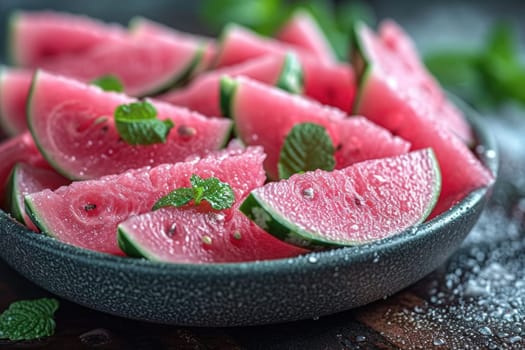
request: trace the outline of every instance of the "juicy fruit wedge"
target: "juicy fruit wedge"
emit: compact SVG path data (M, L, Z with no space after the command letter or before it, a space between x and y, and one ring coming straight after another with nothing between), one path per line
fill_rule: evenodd
M362 162L344 169L328 172L319 170L293 176L288 179L268 184L251 192L240 208L244 213L260 227L275 236L289 243L308 248L319 248L329 246L357 245L385 238L399 233L414 225L422 222L431 211L439 195L441 179L438 165L431 148L394 157Z
M472 142L472 132L461 112L451 103L447 99L437 82L426 69L421 61L411 40L394 22L386 21L380 27L378 36L363 23L356 27L356 45L352 60L359 74L359 95L356 101L355 112L367 116L374 120L383 118L389 130L395 130L403 124L410 124L410 120L405 114L405 109L412 108L422 111L421 116L432 119L450 130L468 144Z
M471 139L469 126L461 127L465 122L455 107L447 101L438 86L423 68L413 47L397 26L391 22L387 22L381 29L382 39L380 42L368 28L363 26L359 28L360 39L364 41L369 54L374 54L372 62L365 71L361 70L357 112L410 142L413 150L432 147L439 162L443 178L441 195L431 218L447 210L473 190L489 185L493 180L493 175L475 157L464 143L464 138ZM405 80L401 80L399 72L408 70L405 64L412 68L406 79L406 88L393 90L385 79L391 76L401 85L405 86ZM387 62L376 55L384 53L385 45L391 50L389 66L383 67ZM428 88L410 88L414 82L423 84ZM463 140L455 135L462 134ZM413 91L410 96L407 91ZM453 119L453 115L460 119ZM461 121L455 123L451 120Z
M116 76L123 82L125 93L135 96L144 96L159 93L186 81L194 72L201 62L203 52L203 48L200 43L180 42L169 40L164 40L160 37L145 37L127 38L109 43L99 45L81 54L66 54L46 60L41 62L40 67L48 71L67 76L83 81L89 82L100 76L111 74Z
M24 197L29 194L41 191L45 189L53 190L61 186L67 185L72 182L50 169L39 168L23 163L18 163L14 167L9 179L8 186L6 193L7 197L7 207L13 217L34 231L38 231L37 227L32 223L25 210Z
M146 146L132 146L121 140L115 126L113 116L115 109L120 105L138 101L121 94L105 92L97 87L88 85L66 78L39 71L35 75L28 106L28 124L34 139L42 153L58 172L71 179L88 179L123 172L127 169L180 161L193 154L202 154L221 148L228 139L231 127L231 121L221 118L206 118L194 112L159 102L152 102L157 110L159 119L169 119L176 125L169 134L165 143Z
M159 97L160 99L173 104L186 107L208 116L218 116L222 115L219 96L220 88L220 80L223 75L236 76L246 76L270 85L276 85L284 89L293 93L302 93L303 89L303 76L302 67L293 54L289 54L281 57L275 56L267 56L207 73L200 76L196 79L187 87L182 89L178 89Z
M182 41L192 43L198 43L203 46L203 56L198 69L195 71L199 72L207 69L211 66L217 51L217 45L214 39L202 36L190 34L178 31L172 28L147 19L143 17L133 17L129 25L132 35L140 37L162 37L168 40L181 42Z
M35 144L29 132L24 132L24 133L0 143L0 192L1 194L5 193L5 187L10 174L16 163L20 162L27 163L34 166L44 168L49 168L47 161L42 156Z
M296 53L301 59L304 57L312 58L313 55L307 51L299 47L283 43L270 38L263 37L241 26L234 24L230 24L224 29L220 40L219 49L215 63L216 67L222 67L236 64L258 57L268 55L282 55L290 51Z
M127 35L125 28L118 25L109 25L88 17L51 11L31 12L21 12L14 12L10 18L10 54L12 62L17 65L34 68L39 67L42 62L50 58L65 54L79 54L101 44L119 41Z
M336 60L333 50L316 21L308 12L302 9L297 9L292 15L288 21L284 25L279 32L276 37L279 40L302 48L308 51L317 57L318 59L332 61Z
M4 132L9 136L17 135L27 130L26 113L26 106L33 74L32 70L8 68L0 66L0 125Z
M41 231L69 244L106 253L123 255L117 243L117 225L131 216L149 212L158 199L175 189L190 186L189 179L193 173L204 178L215 176L223 182L231 184L237 200L244 193L264 181L264 173L261 167L264 155L260 149L250 148L245 151L227 150L201 159L132 170L118 175L107 176L96 180L74 182L68 186L59 188L55 191L45 190L25 197L26 209L32 220Z
M336 168L343 168L355 162L373 158L380 158L404 153L408 150L409 144L398 137L394 137L387 131L360 117L348 117L340 110L321 105L315 102L256 82L243 77L233 80L226 78L222 80L221 93L226 106L234 120L237 134L246 145L263 145L267 158L265 162L265 168L270 178L274 179L278 178L277 164L281 148L287 135L294 125L306 122L316 123L326 128L336 148Z

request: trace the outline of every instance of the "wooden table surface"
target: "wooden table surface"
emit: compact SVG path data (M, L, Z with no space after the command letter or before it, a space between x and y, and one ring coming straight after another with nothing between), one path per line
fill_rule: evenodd
M0 348L101 349L296 349L443 349L525 349L525 137L525 112L521 112L507 119L485 117L498 136L502 157L501 176L492 198L480 221L458 252L442 267L416 284L391 297L357 309L318 319L284 324L238 328L196 328L165 326L132 321L96 312L63 300L56 316L57 331L54 336L39 341L14 343L0 340ZM47 292L35 286L0 261L0 311L16 300L52 296Z

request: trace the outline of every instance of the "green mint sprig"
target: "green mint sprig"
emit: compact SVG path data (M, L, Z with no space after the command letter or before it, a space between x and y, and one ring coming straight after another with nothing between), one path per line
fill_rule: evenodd
M97 78L91 81L91 84L99 87L105 91L122 92L124 91L124 87L122 82L121 81L117 76L113 75L104 75L102 76Z
M213 209L220 210L230 208L233 204L235 199L233 190L230 185L221 181L215 177L203 178L194 174L190 177L191 188L180 188L173 191L158 200L154 205L152 210L156 210L165 207L173 206L178 207L188 204L192 200L195 205L200 205L203 200L207 201Z
M286 179L294 174L319 169L330 171L334 169L335 165L335 156L334 158L335 149L332 141L325 128L317 124L311 123L302 123L294 126L287 136L281 150L278 164L279 178Z
M50 336L54 334L55 328L54 314L59 307L59 302L55 299L43 298L41 299L18 301L11 304L0 316L0 339L8 339L12 341L31 340Z
M174 126L173 122L169 119L165 120L161 120L157 119L157 112L154 106L148 102L136 102L128 104L124 104L117 107L114 114L116 127L121 138L130 145L149 145L159 143L165 143L169 132Z

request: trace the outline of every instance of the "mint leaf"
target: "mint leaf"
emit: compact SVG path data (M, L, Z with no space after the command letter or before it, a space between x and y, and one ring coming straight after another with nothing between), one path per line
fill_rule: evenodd
M0 316L0 339L8 339L12 341L29 340L50 336L54 334L55 326L55 322L53 318L55 311L59 308L59 303L56 299L43 298L41 299L13 302Z
M178 207L183 206L193 200L195 205L200 205L204 199L210 204L213 209L220 210L230 208L233 204L235 199L233 190L230 185L221 181L215 177L203 178L194 174L190 177L191 188L182 187L173 191L158 200L154 205L152 210L156 210L163 207L173 206Z
M91 84L99 87L105 91L123 92L124 91L124 87L122 83L118 77L114 75L104 75L91 81Z
M279 178L286 179L294 174L319 169L330 171L334 169L335 165L335 160L334 156L335 150L333 143L325 128L317 124L311 123L302 123L294 126L287 136L281 150L278 164Z
M175 124L170 120L160 120L156 118L157 112L154 106L148 102L137 102L118 106L115 112L115 121L117 130L121 138L130 145L149 145L157 143L165 143L168 134Z

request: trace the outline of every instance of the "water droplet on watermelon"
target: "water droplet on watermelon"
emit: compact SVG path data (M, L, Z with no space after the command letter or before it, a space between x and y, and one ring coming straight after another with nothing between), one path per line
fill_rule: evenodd
M237 240L239 240L243 237L242 236L241 232L237 231L236 230L233 234L233 238Z
M93 141L92 140L88 140L86 143L86 144L87 147L91 147L93 145Z
M112 155L114 152L114 150L110 148L107 150L107 154L110 155Z
M359 229L359 225L355 224L354 223L351 227L352 230L357 231Z
M215 216L215 220L219 222L223 222L225 219L226 215L223 213L216 213Z
M307 198L308 199L313 199L314 197L314 189L310 187L309 188L303 189L302 192L303 197Z
M387 182L387 181L383 176L376 174L374 176L373 174L374 179L380 184L383 184Z
M205 246L211 246L212 244L212 238L210 236L206 235L205 235L203 236L202 237L202 241Z
M314 256L309 256L308 258L308 262L314 264L318 262L318 258Z
M174 236L177 230L177 224L174 222L166 228L165 233L170 238Z

